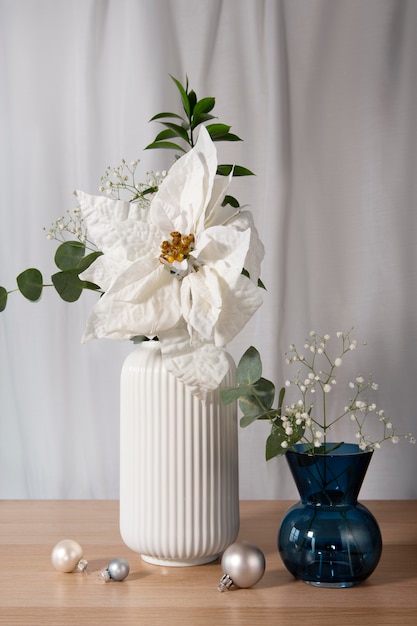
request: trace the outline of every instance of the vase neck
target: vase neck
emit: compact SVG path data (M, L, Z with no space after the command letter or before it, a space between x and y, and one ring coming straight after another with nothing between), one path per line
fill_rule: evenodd
M315 455L290 451L285 455L293 476L302 501L317 506L343 506L356 504L361 486L365 476L372 455L372 451L360 453L346 454L341 453L335 454L323 454Z

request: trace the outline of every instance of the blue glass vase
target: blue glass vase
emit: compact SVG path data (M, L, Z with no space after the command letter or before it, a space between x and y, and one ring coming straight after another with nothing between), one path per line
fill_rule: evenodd
M375 570L382 552L382 540L378 523L370 511L357 500L373 451L361 451L356 444L343 444L336 448L334 444L327 444L328 454L309 454L305 444L298 444L285 455L300 495L301 501L290 508L283 518L278 535L278 549L285 566L294 577L312 585L324 587L350 587L362 582Z

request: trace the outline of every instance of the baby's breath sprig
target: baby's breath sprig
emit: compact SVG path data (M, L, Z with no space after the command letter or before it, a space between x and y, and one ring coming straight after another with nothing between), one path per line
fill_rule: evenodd
M129 163L123 158L121 164L115 167L108 166L105 172L101 178L100 192L105 193L115 199L118 200L124 199L130 202L135 202L142 208L147 208L166 175L166 171L158 172L150 171L146 173L146 182L140 182L136 181L136 170L140 160L134 160Z
M368 394L372 395L379 389L371 374L366 377L359 375L347 385L353 393L339 414L329 416L327 404L329 394L334 395L337 382L335 375L344 362L346 355L354 350L360 345L357 340L352 338L353 329L345 333L339 331L336 335L339 348L335 356L329 350L330 335L319 335L313 330L304 344L305 353L298 350L294 344L290 344L285 363L299 367L293 379L287 379L280 393L277 408L273 408L275 388L272 382L261 377L262 367L259 353L252 347L247 350L240 361L237 370L238 387L221 390L221 397L225 404L238 400L243 414L241 425L246 426L258 419L268 419L271 425L271 433L267 439L266 454L267 459L284 453L298 442L306 443L311 453L324 453L329 452L341 444L337 443L329 449L327 445L330 428L344 418L349 418L355 425L355 437L361 450L379 448L384 441L390 441L395 444L402 438L416 444L416 438L410 433L401 435L397 433L391 421ZM378 417L372 430L379 426L383 430L378 437L366 431L368 417L372 414ZM284 395L289 388L296 388L299 398L289 404L283 405Z
M61 242L67 241L66 233L81 243L85 244L87 241L87 229L79 207L77 207L72 210L68 209L64 215L60 217L54 222L52 224L49 229L44 228L48 240L55 240Z

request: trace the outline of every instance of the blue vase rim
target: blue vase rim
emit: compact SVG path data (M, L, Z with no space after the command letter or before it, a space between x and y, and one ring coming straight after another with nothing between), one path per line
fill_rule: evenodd
M360 456L373 454L373 449L361 450L358 444L350 443L343 443L341 444L328 442L325 447L329 449L336 448L329 453L317 452L310 452L311 448L311 444L301 443L296 444L285 453L287 454L294 454L299 456L320 457L335 457L352 456L356 455Z

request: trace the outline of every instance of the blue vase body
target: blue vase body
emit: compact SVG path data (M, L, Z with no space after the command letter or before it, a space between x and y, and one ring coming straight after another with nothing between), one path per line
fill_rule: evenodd
M278 536L278 550L287 569L298 579L313 585L325 587L350 587L364 581L375 569L382 553L382 540L378 523L370 511L357 500L362 483L372 456L372 451L361 451L356 444L343 444L335 449L333 444L326 444L331 451L326 454L313 454L306 452L305 444L298 444L285 455L302 500L290 508L282 520Z

